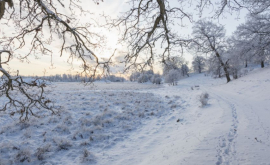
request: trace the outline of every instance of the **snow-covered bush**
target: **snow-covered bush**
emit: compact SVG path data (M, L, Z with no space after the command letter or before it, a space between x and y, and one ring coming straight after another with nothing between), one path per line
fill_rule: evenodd
M26 131L25 129L24 136L26 138L31 138L32 134L31 129L27 129Z
M135 72L131 74L129 78L129 80L133 82L137 81L140 76L140 73L139 72Z
M50 144L46 144L45 146L38 148L37 149L36 153L35 154L38 160L44 160L46 157L46 153L51 151L51 145Z
M206 92L205 92L201 94L199 98L199 100L201 104L201 106L204 106L208 104L209 96L210 95Z
M153 83L154 84L159 84L161 83L161 79L157 78L161 76L158 74L154 74L153 70L148 70L141 73L137 72L135 72L131 74L129 79L131 80L129 81L137 81L138 83L142 83L149 82L149 81Z
M161 84L162 79L161 79L160 75L156 74L154 74L151 78L151 82L154 84Z
M52 130L58 133L59 134L69 134L70 133L69 128L70 127L65 126L67 125L61 124L59 125L58 125Z
M67 139L61 138L58 138L54 139L55 144L56 143L58 150L67 150L72 146L71 142Z
M29 149L19 149L18 153L16 155L15 160L14 158L15 162L19 163L20 162L21 163L26 161L29 162L31 161L31 153Z
M82 163L88 162L88 163L92 162L92 163L96 162L96 157L86 149L84 149L83 151L82 158L81 156Z
M149 76L146 74L141 74L138 79L138 83L144 83L149 81Z
M172 85L177 85L177 81L179 80L181 76L178 70L174 69L173 69L169 71L168 74L165 75L164 79L165 83L168 83Z
M110 75L106 77L106 80L108 80L112 82L123 82L125 79L123 77L119 77L114 75Z
M156 84L161 84L162 80L161 77L158 77L154 79L153 83Z

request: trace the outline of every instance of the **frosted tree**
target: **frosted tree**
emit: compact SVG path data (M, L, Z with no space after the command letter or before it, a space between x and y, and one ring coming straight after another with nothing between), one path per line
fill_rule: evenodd
M147 74L140 74L140 75L138 79L138 83L144 83L149 81L149 78Z
M140 76L140 73L138 72L134 72L130 75L129 80L135 82L133 81L137 81Z
M229 40L229 41L232 45L231 47L233 50L233 54L237 56L240 60L239 62L244 64L245 68L247 68L249 63L251 63L254 57L252 53L252 47L250 45L249 41L245 39L244 40L239 37L239 33L236 31L233 35Z
M241 68L242 68L241 61L240 57L236 55L233 53L229 53L227 57L230 59L229 66L229 71L231 75L232 75L234 79L237 79L239 76Z
M260 63L262 68L263 68L265 64L264 65L265 62L270 56L269 52L270 48L270 15L268 14L263 15L259 14L260 15L250 15L245 23L239 26L234 34L236 34L235 35L232 40L234 44L234 46L237 50L239 52L239 56L247 61L251 59L252 59L256 62Z
M155 60L159 59L159 62L166 63L166 60L171 58L174 51L183 52L187 44L188 44L192 41L179 33L182 27L181 21L188 21L193 22L193 14L203 16L205 9L211 7L213 10L212 18L218 18L222 15L228 13L238 12L242 9L248 9L249 13L256 14L268 12L270 4L269 0L202 0L197 1L185 0L178 1L164 0L130 0L128 2L130 6L123 14L115 18L106 17L108 28L115 28L119 29L121 34L120 43L127 44L128 54L125 56L126 68L135 67L141 69L149 65L151 66ZM196 8L192 12L191 8ZM174 30L179 28L179 31ZM162 49L155 49L159 47Z
M164 77L164 82L167 83L168 83L174 86L175 85L177 85L177 81L181 78L181 75L178 70L173 69L169 71L168 74L167 73Z
M204 9L210 7L214 7L214 18L219 17L222 13L233 10L237 11L244 7L242 0L237 1L217 0L214 2L211 0L203 0L197 1L183 0L173 3L169 0L131 0L127 2L131 5L123 14L116 18L105 16L107 23L106 25L110 28L116 28L120 30L121 34L120 43L127 44L128 53L125 57L126 69L133 67L141 69L148 66L152 66L153 62L157 59L166 65L166 61L172 58L172 52L183 52L185 48L191 41L189 38L184 37L174 29L181 29L183 24L180 23L183 21L193 21L193 15L198 14L202 16ZM195 6L196 10L192 11L190 10L190 6ZM155 49L159 47L162 49Z
M184 63L181 67L181 72L182 76L188 76L189 78L189 70L190 70L187 63Z
M128 45L128 54L125 56L126 68L135 67L141 69L148 66L152 66L155 58L159 57L161 62L165 62L165 60L170 59L170 55L173 50L183 51L183 47L190 41L179 36L172 28L176 25L172 22L184 20L192 21L192 17L190 13L183 9L184 4L188 5L188 1L179 2L179 5L175 6L170 6L171 2L168 0L129 0L130 8L116 19L106 17L107 21L107 26L110 28L116 28L120 30L122 35L121 34L120 42ZM160 46L162 50L158 50L155 48ZM143 58L145 60L140 60Z
M192 62L193 70L196 72L201 73L205 68L205 63L206 59L204 57L200 56L195 56L197 57L194 57Z
M222 67L216 56L212 54L207 60L206 63L207 67L207 71L210 75L211 73L213 77L218 78L216 77L221 78L224 72L222 71Z
M193 27L193 42L191 46L191 48L200 53L205 55L209 54L213 54L217 57L218 61L223 69L224 72L228 83L231 81L228 69L228 61L224 62L224 54L226 50L227 45L225 35L225 30L223 26L219 25L217 25L209 21L201 20L196 23Z
M153 70L148 70L146 71L142 71L144 72L140 73L140 76L139 76L137 81L140 83L144 83L150 81L151 81L151 79L154 75L154 74Z
M181 57L175 56L173 57L169 58L171 59L166 59L163 64L163 75L165 75L171 70L179 70L179 73L183 64L184 66L185 62L185 59Z

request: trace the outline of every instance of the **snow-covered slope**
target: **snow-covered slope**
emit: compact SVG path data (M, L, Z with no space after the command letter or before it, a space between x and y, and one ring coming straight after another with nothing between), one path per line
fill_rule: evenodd
M133 83L98 83L94 86L85 87L76 83L57 83L52 95L64 108L60 115L38 119L32 118L28 123L20 123L4 113L0 113L0 165L13 164L86 164L117 165L128 164L132 165L145 164L161 165L198 164L270 164L270 119L270 99L269 95L270 87L270 68L253 70L246 76L233 81L227 84L225 79L213 79L202 74L197 74L180 81L177 86L141 84ZM199 95L204 92L209 92L209 100L207 105L202 107L199 101Z
M123 142L118 144L113 148L106 152L102 164L140 164L169 164L173 165L184 164L188 164L192 165L199 164L248 164L252 165L257 164L270 164L270 143L269 139L270 133L270 98L269 94L270 88L270 70L267 68L251 72L246 76L233 81L227 84L225 79L212 79L203 75L195 75L191 77L180 81L176 87L169 86L153 91L153 92L166 100L165 96L174 97L178 96L182 99L179 100L180 107L167 115L151 121L143 128L133 133L130 137ZM201 107L197 97L203 92L208 92L210 96L209 104L205 107Z

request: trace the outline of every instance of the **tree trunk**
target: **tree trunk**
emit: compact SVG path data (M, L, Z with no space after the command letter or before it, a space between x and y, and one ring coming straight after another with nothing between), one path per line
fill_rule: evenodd
M248 64L247 65L247 60L245 60L245 68L247 68Z
M231 81L227 66L228 65L225 65L220 56L218 52L216 50L216 56L217 56L220 63L223 68L223 70L224 70L227 81L227 83Z
M0 21L3 16L5 12L5 1L0 1Z
M264 61L261 61L261 68L264 68Z
M227 83L231 81L229 73L226 66L223 66L224 71L226 76L227 82Z
M218 67L218 78L221 78L221 69L220 68L222 67Z

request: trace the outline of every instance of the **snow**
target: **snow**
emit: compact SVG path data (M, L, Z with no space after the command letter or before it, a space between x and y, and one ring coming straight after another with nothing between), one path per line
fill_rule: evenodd
M251 70L247 75L229 83L224 79L214 79L203 74L195 74L179 81L177 86L144 84L124 82L120 83L110 83L100 82L87 86L77 83L55 83L51 95L56 101L58 105L65 105L59 115L36 118L32 117L29 122L21 123L4 112L0 113L0 164L98 164L105 165L110 164L115 165L128 164L132 165L167 164L176 165L183 164L187 165L202 164L239 164L243 165L254 164L269 164L270 142L270 99L269 95L270 85L270 68ZM199 100L201 94L206 92L209 94L208 105L202 106Z

